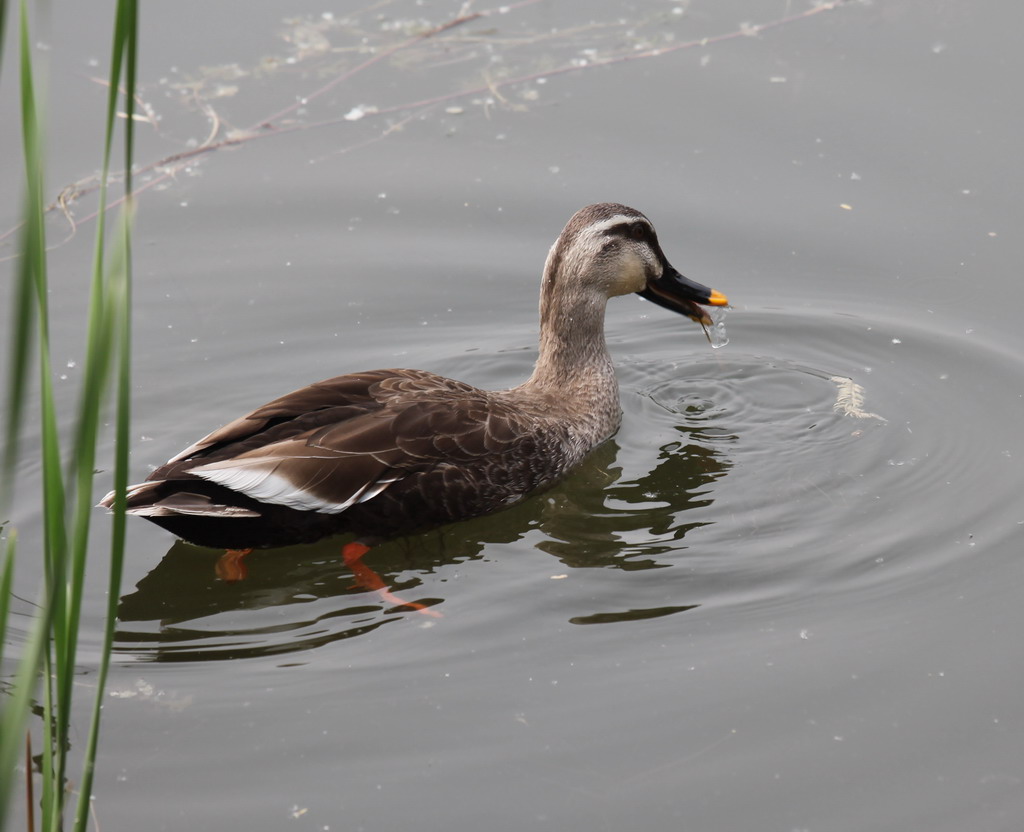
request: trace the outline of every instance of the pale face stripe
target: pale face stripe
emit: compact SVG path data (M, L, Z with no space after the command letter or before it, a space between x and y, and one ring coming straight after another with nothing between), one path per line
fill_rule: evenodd
M597 222L591 224L586 227L589 232L596 236L606 233L610 229L618 225L625 224L632 224L638 222L642 222L651 228L649 221L642 217L617 214L607 219Z

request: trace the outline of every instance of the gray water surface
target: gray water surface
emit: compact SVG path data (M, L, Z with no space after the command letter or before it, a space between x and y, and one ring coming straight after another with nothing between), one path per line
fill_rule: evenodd
M549 0L468 24L445 41L404 50L288 114L294 125L339 122L246 142L196 159L140 198L136 244L135 475L138 479L206 431L294 387L344 372L401 365L434 370L489 388L519 383L535 358L537 286L546 251L571 213L591 201L624 201L649 215L675 267L730 296L729 346L714 351L693 324L629 296L610 303L607 337L620 371L623 428L563 484L508 511L380 546L366 558L397 596L444 615L435 619L355 586L336 541L252 554L246 581L227 585L213 575L218 553L185 545L140 519L131 524L114 671L104 716L95 806L102 829L475 830L1018 830L1024 825L1022 536L1024 475L1020 176L1021 7L954 0L856 0L758 33L750 26L802 14L811 4L774 0L613 3L571 4ZM444 22L460 4L389 3L371 11L264 2L156 5L143 11L142 95L162 117L157 131L140 124L140 164L157 160L207 138L211 114L182 98L181 83L197 84L225 127L243 130L315 91L416 21ZM93 172L98 154L81 139L99 120L103 90L87 80L107 40L101 14L58 15L51 45L53 189ZM72 403L92 224L53 252L55 359ZM747 30L749 35L571 74L538 74L558 66ZM104 570L95 567L83 628L82 686L90 686L102 625ZM344 121L358 107L390 107L479 86L506 74L535 80L396 113ZM26 458L17 519L25 553L38 545L37 463ZM31 598L40 576L29 561L18 575L20 595ZM16 157L0 164L4 181L17 182ZM108 520L96 517L101 552ZM8 72L4 113L14 101Z

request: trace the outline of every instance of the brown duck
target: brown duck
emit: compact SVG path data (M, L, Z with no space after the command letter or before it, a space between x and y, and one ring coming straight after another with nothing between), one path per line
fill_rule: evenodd
M605 306L610 297L632 293L705 324L710 320L698 304L725 306L726 296L685 278L668 263L650 221L640 212L619 204L595 204L581 209L570 219L548 254L541 286L539 354L531 377L511 390L487 391L422 370L388 369L348 374L310 385L275 400L209 434L154 471L145 482L127 488L127 509L196 544L231 550L222 577L244 576L240 559L248 550L312 541L345 531L362 542L345 547L346 561L355 561L377 541L502 509L555 482L618 429L621 417L617 381L604 339ZM115 500L112 492L100 504L110 508Z

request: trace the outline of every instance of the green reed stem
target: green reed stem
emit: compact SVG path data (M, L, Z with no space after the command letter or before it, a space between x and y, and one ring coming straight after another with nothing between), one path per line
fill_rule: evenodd
M6 636L6 629L13 582L14 560L17 536L13 529L9 534L5 548L3 561L0 565L0 666L2 666Z
M81 391L73 433L73 448L64 474L51 371L47 268L43 205L44 135L31 57L27 0L21 0L19 10L20 92L26 184L23 231L13 307L4 456L0 494L0 510L6 510L17 459L33 353L37 353L43 485L44 591L12 688L0 716L0 828L6 816L26 718L42 670L43 729L41 810L43 829L62 829L71 743L70 730L75 669L84 592L97 443L107 402L111 370L116 367L115 502L104 641L75 817L75 830L87 828L104 689L109 667L123 563L125 536L124 495L127 489L130 401L131 205L122 213L109 254L105 246L106 224L98 223L92 274ZM126 192L130 194L137 45L137 0L118 0L114 24L101 189L105 202L120 91L124 88ZM9 620L16 534L11 529L0 571L0 645ZM0 0L0 27L3 21L4 0Z

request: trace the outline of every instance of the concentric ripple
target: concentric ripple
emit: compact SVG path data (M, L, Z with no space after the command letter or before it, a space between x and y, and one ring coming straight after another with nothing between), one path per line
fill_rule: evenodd
M796 592L901 592L953 559L969 557L979 543L1019 532L1024 515L1017 496L1024 486L1020 432L1024 365L1017 356L952 327L927 329L902 322L781 312L745 313L729 324L736 335L731 348L711 354L694 354L678 362L670 379L649 356L629 364L624 376L635 394L626 411L657 426L660 438L705 448L720 461L707 505L697 513L707 523L687 538L686 566L706 580L704 603L783 603ZM627 437L644 429L634 423Z
M859 593L865 600L914 591L936 578L940 567L983 551L985 543L1021 532L1022 444L1024 365L1017 356L939 322L932 328L869 317L762 310L737 312L729 321L732 344L720 351L683 336L675 320L611 335L620 370L624 422L619 434L555 489L504 512L380 547L368 559L395 595L445 613L448 600L499 616L530 603L572 624L616 624L716 607L738 611L782 607L800 598ZM238 587L214 579L215 553L178 546L122 602L119 648L122 657L145 661L221 659L292 653L372 632L388 622L433 623L355 585L333 541L251 557L250 578ZM493 379L473 379L495 387L527 371L531 353L498 354ZM474 378L485 359L456 357L443 371ZM554 598L547 591L551 577L569 577ZM463 573L474 580L450 582Z

